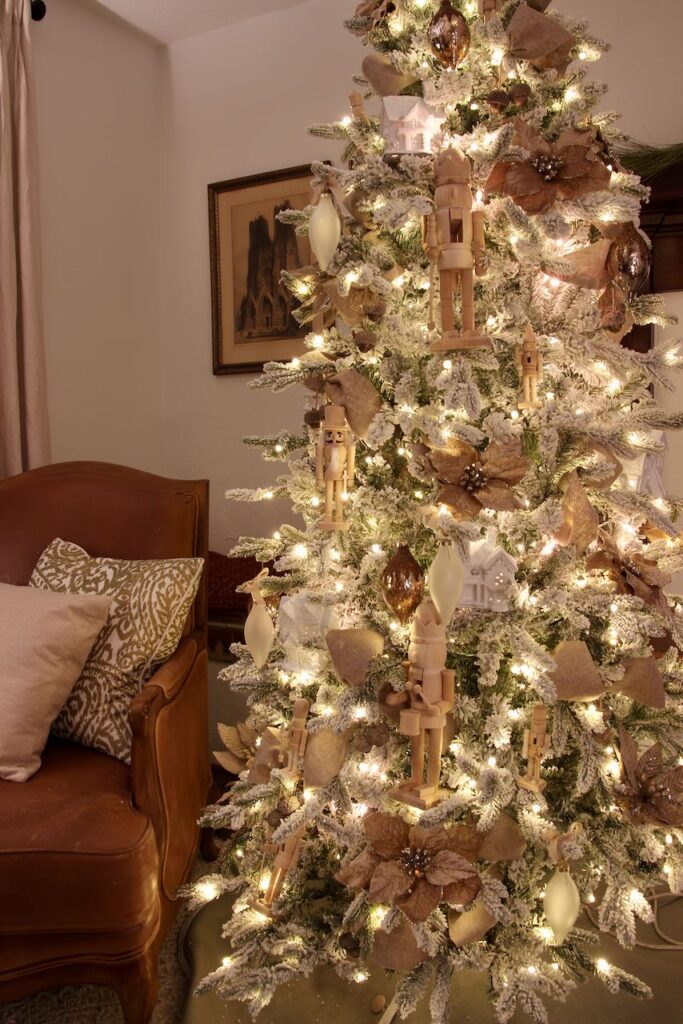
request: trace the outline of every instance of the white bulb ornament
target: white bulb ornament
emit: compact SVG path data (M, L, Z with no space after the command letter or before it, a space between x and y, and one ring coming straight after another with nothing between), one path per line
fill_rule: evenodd
M440 545L438 552L429 570L428 587L430 595L439 615L440 620L447 627L458 604L463 588L465 573L464 567L452 544L445 543Z
M564 942L579 916L581 903L578 889L569 872L558 869L547 884L544 899L544 909L547 921L554 934L556 943L560 945Z
M341 237L341 223L330 194L326 192L322 194L310 218L309 225L309 240L311 248L322 271L326 271L335 253Z
M264 599L259 589L259 581L268 575L268 569L264 568L255 579L245 584L245 588L251 595L253 603L245 624L244 631L245 644L251 655L257 669L263 668L267 661L274 642L275 632L275 627L265 605Z

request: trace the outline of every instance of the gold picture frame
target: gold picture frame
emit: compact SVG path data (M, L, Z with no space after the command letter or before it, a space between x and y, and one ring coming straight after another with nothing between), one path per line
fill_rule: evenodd
M279 282L281 269L294 270L311 263L310 249L307 238L296 236L293 225L284 225L275 218L278 210L288 207L301 209L311 202L310 167L305 165L211 184L208 188L212 310L213 373L218 375L260 371L266 361L287 361L306 352L303 340L310 328L297 325L291 314L298 302Z

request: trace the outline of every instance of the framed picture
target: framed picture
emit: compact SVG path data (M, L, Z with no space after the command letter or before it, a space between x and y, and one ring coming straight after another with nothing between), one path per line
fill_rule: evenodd
M286 208L302 209L310 203L310 167L306 165L288 169L210 184L208 188L210 241L213 340L213 374L227 374L259 371L267 360L286 361L305 352L303 339L311 327L300 327L291 314L299 301L279 282L282 269L291 271L311 263L308 239L296 236L294 226L280 223L275 215Z

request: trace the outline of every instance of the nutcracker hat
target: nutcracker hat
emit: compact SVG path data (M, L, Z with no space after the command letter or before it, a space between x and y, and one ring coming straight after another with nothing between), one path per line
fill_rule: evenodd
M346 411L343 406L332 404L327 404L324 409L324 429L340 429L346 427Z
M469 182L471 172L469 159L456 147L449 147L441 152L437 159L435 169L435 178L437 186L447 184L465 184Z

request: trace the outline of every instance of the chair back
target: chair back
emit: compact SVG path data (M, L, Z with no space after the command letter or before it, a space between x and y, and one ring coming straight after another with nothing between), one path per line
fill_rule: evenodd
M96 462L69 462L43 467L0 481L0 581L25 586L42 551L57 537L78 544L92 556L126 559L149 559L201 557L207 560L208 544L208 481L175 480L116 465ZM207 623L207 565L184 634L192 636L205 647Z

